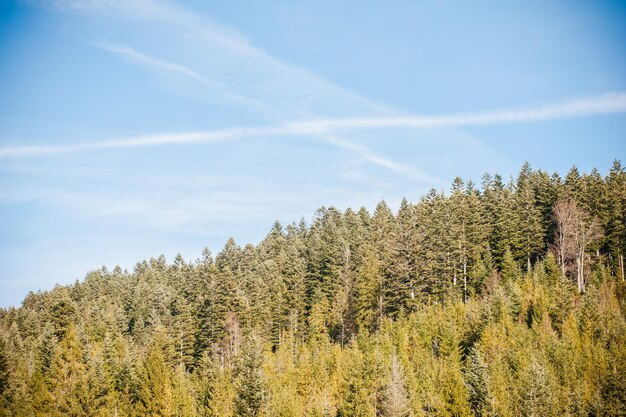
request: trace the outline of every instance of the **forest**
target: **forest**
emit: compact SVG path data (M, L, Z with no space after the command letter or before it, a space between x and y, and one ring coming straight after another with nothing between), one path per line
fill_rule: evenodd
M485 173L479 185L456 177L449 191L432 190L415 202L403 200L396 211L382 201L372 211L321 207L310 221L283 225L277 221L260 243L240 246L231 238L216 255L206 249L198 260L154 258L137 263L132 271L102 267L73 284L28 294L20 307L0 309L0 416L21 416L282 417L535 416L626 416L626 287L623 256L626 251L626 171L617 160L604 177L597 169L584 173L573 167L562 177L524 164L514 179Z

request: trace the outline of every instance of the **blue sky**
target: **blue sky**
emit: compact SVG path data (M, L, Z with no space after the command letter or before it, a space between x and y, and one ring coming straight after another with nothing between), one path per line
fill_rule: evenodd
M189 2L122 0L33 0L0 4L0 306L18 305L26 293L74 281L102 265L130 268L139 260L163 254L170 260L179 252L192 261L206 245L216 253L231 235L240 243L259 242L276 218L285 223L310 218L319 206L372 207L382 198L395 207L403 196L415 201L430 188L445 189L456 175L479 182L484 171L513 176L526 159L536 168L563 173L573 164L586 171L596 166L605 174L614 159L626 159L626 5L622 2L482 2L340 2Z

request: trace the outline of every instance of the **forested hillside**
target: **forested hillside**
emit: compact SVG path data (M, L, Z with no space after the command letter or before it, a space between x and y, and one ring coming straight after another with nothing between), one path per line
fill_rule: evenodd
M396 214L382 201L373 212L320 208L309 224L274 225L260 244L240 246L230 239L215 257L206 249L201 259L190 262L179 256L170 263L163 256L138 263L132 271L104 268L89 273L82 282L26 296L21 307L2 310L0 320L0 408L4 416L389 416L626 416L626 284L624 280L624 254L626 250L626 172L616 161L605 178L596 170L583 174L573 167L564 178L524 165L516 178L506 181L498 175L485 175L480 186L456 178L449 192L433 190L416 202L403 201Z

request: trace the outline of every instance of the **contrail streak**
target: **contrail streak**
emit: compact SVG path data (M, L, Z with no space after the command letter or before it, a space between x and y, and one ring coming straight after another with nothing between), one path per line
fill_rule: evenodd
M397 128L420 129L536 122L559 119L586 117L597 115L626 112L626 92L617 92L604 95L567 101L560 103L535 107L462 114L431 116L387 117L343 118L325 118L291 122L274 126L236 127L207 131L172 133L136 136L107 141L53 146L25 146L0 148L0 158L21 158L72 152L122 148L203 143L239 139L250 137L301 136L319 136L324 140L337 146L359 153L371 162L381 166L387 166L392 162L387 162L358 145L330 136L343 131Z

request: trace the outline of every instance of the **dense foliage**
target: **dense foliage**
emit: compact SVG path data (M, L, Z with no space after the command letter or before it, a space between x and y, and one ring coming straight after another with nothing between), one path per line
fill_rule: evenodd
M432 190L417 203L402 202L396 214L382 201L373 212L321 208L309 224L275 225L262 243L240 247L231 239L214 258L208 250L194 263L179 256L170 264L162 257L138 263L133 272L105 268L89 273L83 282L28 295L20 308L2 310L0 318L0 411L5 416L420 416L559 416L626 415L626 288L623 261L626 244L626 174L617 161L604 178L597 170L582 175L573 167L564 179L524 166L516 179L505 183L500 176L484 175L481 190L456 178L449 194Z

